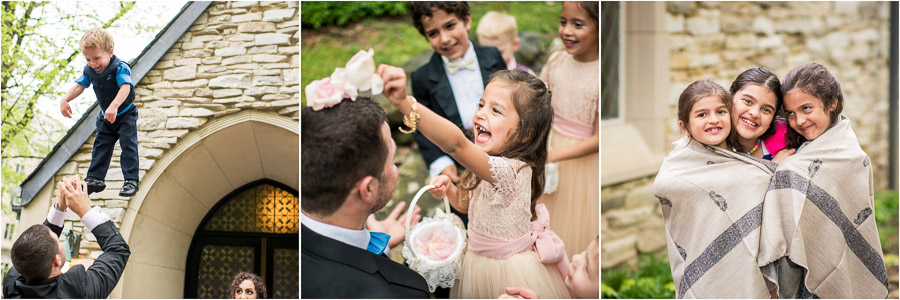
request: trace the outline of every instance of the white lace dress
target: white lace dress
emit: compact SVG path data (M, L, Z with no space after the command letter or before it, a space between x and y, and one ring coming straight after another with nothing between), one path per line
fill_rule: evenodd
M519 160L490 156L489 161L491 173L495 184L483 181L473 190L469 204L469 229L500 239L511 240L530 232L531 212L531 168ZM570 298L562 277L554 264L542 264L533 249L529 248L524 251L503 259L492 258L470 251L464 254L460 279L451 290L450 298L495 298L504 293L506 287L520 286L527 287L537 292L543 298Z
M539 202L547 205L550 215L550 227L563 240L568 257L581 252L599 235L599 173L599 151L586 156L560 161L558 168L558 186L555 193L541 196ZM599 61L579 62L563 50L552 54L541 74L541 79L547 83L553 98L551 102L555 114L586 126L596 126L599 101ZM555 128L551 131L549 150L566 148L582 141L584 139L565 135Z

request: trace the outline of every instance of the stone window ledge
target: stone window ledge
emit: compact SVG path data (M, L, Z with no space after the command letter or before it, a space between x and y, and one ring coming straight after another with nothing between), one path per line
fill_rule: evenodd
M657 173L664 158L663 154L652 151L636 127L627 123L601 125L601 186L607 186L643 177Z

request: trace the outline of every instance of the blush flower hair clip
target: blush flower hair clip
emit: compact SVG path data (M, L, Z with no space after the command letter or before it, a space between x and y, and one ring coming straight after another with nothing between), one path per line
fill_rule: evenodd
M355 101L361 92L367 92L371 91L371 96L379 95L383 92L384 82L380 77L375 74L374 51L371 47L368 51L361 50L352 57L346 64L344 68L336 68L330 76L322 79L313 81L305 87L305 91L307 102L307 106L316 111L336 105L341 102L345 97Z

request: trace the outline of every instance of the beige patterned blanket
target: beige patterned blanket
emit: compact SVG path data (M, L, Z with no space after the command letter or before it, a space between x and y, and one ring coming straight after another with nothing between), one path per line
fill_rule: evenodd
M841 121L818 138L800 147L797 153L779 163L766 193L760 232L758 262L767 279L779 285L779 298L794 298L801 280L805 282L808 291L821 298L885 298L888 294L888 281L873 210L874 189L871 161L861 148L848 118L841 116Z
M665 222L670 265L678 298L769 298L769 288L757 263L757 258L764 199L774 168L773 163L717 148L710 147L686 137L673 143L673 151L666 157L654 182L654 192L660 202Z

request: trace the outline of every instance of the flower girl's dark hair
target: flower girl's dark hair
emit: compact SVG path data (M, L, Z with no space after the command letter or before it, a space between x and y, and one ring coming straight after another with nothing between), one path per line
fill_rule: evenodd
M543 81L528 73L520 70L501 70L492 75L489 84L499 84L512 89L512 100L519 118L517 126L498 155L503 157L518 159L526 163L526 167L530 167L532 171L531 180L531 212L534 219L536 202L543 192L544 182L544 167L547 157L547 143L553 119L553 110L551 106L551 93ZM468 206L471 191L482 181L467 169L463 174L458 185L461 192L458 196L461 206Z

